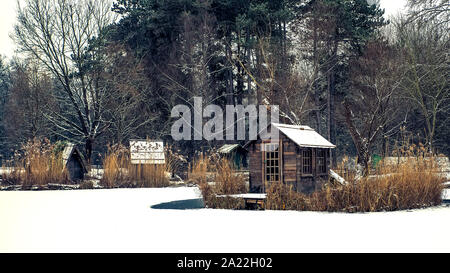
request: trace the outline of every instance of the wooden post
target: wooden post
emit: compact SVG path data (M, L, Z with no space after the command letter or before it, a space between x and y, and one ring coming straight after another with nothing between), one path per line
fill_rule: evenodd
M266 192L265 185L266 181L265 180L265 148L264 143L265 142L261 141L260 146L260 150L262 154L262 165L261 169L262 181L261 179L262 185L262 190L264 194Z
M314 178L315 181L316 174L317 176L316 165L316 148L311 148L311 168L312 168L311 172Z
M279 162L279 181L280 183L284 183L283 178L284 177L283 174L283 142L282 138L280 138L279 143L279 154L278 158Z

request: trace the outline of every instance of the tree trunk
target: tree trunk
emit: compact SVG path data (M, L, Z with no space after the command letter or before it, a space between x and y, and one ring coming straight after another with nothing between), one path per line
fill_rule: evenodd
M357 163L357 176L367 176L369 171L370 147L371 143L370 143L362 138L358 130L357 130L353 121L351 111L348 104L344 102L345 117L345 121L352 139L357 151L358 160Z
M226 99L227 105L234 105L233 83L233 71L232 73L233 66L231 62L232 56L232 52L230 43L227 43L226 48L226 55L228 59L228 65L229 67L227 71L226 90L227 94L226 95Z
M331 143L336 144L336 126L335 115L334 96L336 92L336 69L337 61L338 41L334 41L332 56L333 61L331 63L329 82L328 98L329 116L329 139ZM337 165L337 156L336 149L332 149L331 155L332 163L333 167Z
M88 164L89 166L91 162L91 158L93 149L94 139L91 137L87 137L85 144L86 158Z
M365 177L368 176L369 172L370 153L367 147L361 147L360 145L360 150L358 150L358 159L357 164L361 166L362 168L360 176L361 175Z
M319 95L319 91L315 83L314 85L314 97L316 110L315 111L315 115L316 129L319 134L321 134L320 117L320 106Z

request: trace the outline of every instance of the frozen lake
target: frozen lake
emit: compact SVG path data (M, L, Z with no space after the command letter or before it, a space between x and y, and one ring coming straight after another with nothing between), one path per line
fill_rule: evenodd
M194 187L180 187L178 188L81 190L63 191L0 191L0 252L450 252L450 207L444 206L408 211L351 214L337 213L283 211L240 211L203 209L181 210L151 209L152 205L173 201L199 198L199 190Z

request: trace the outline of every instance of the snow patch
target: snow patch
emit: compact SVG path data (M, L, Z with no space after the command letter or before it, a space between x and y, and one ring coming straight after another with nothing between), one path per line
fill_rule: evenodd
M164 202L200 198L200 193L197 187L168 188L108 189L63 191L0 191L0 252L264 252L450 252L450 238L448 230L450 223L450 207L443 206L407 211L347 214L343 213L284 211L256 211L209 209L183 210L166 210L150 209L152 205ZM248 232L248 227L260 227L252 230L252 236ZM444 196L449 196L447 189Z

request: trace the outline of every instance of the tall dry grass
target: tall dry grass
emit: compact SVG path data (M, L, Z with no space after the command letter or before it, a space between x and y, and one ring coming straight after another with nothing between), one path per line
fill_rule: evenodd
M165 171L171 174L172 175L176 174L180 174L184 171L184 167L187 165L187 160L180 154L171 146L167 146L165 149L165 160L166 158L165 167Z
M169 186L169 180L166 174L166 165L141 164L139 165L131 165L129 168L129 174L132 180L136 182L138 187L164 187Z
M190 163L189 168L188 177L188 181L190 181L194 183L199 185L207 183L207 174L212 163L209 157L208 157L203 153L202 153Z
M236 171L232 162L226 159L212 156L206 156L205 154L201 154L191 165L189 173L189 180L197 184L202 193L205 205L210 208L240 209L245 207L244 199L225 196L227 195L244 193L248 192L244 176ZM208 173L214 173L214 182L208 182Z
M340 176L346 181L354 181L356 178L356 169L353 168L354 163L351 161L353 160L346 155L340 160L335 169L332 169ZM358 159L355 159L355 163L356 161Z
M168 164L155 165L153 164L131 164L129 149L122 145L116 145L118 144L108 146L108 152L103 160L104 174L100 181L101 185L108 188L119 187L164 187L169 186L169 180L166 174L173 166Z
M21 173L25 171L24 170L23 165L19 163L16 160L13 159L9 160L3 161L2 165L3 167L3 171L0 177L1 177L0 182L1 185L18 185L22 184L22 177Z
M243 175L241 173L237 173L232 162L224 158L220 158L215 162L216 168L215 189L217 193L222 195L243 193L247 192L247 189Z
M321 190L308 195L296 192L282 184L273 184L267 191L266 208L271 209L283 209L296 210L362 212L387 211L421 208L440 204L444 180L440 175L434 156L425 152L421 147L411 146L405 154L407 159L394 164L388 164L382 161L375 170L373 175L356 180L345 179L350 183L344 185L328 184Z
M20 150L16 152L14 160L10 163L11 171L4 174L2 178L3 182L9 184L21 184L23 188L28 188L34 186L43 186L49 183L68 184L70 181L68 173L66 168L64 168L64 163L62 159L62 145L59 143L53 144L47 139L42 140L37 138L34 138L22 146Z
M107 188L113 188L129 180L128 169L131 164L129 157L129 152L124 145L110 145L108 147L108 151L103 161L103 168L104 170L103 175L99 184Z

